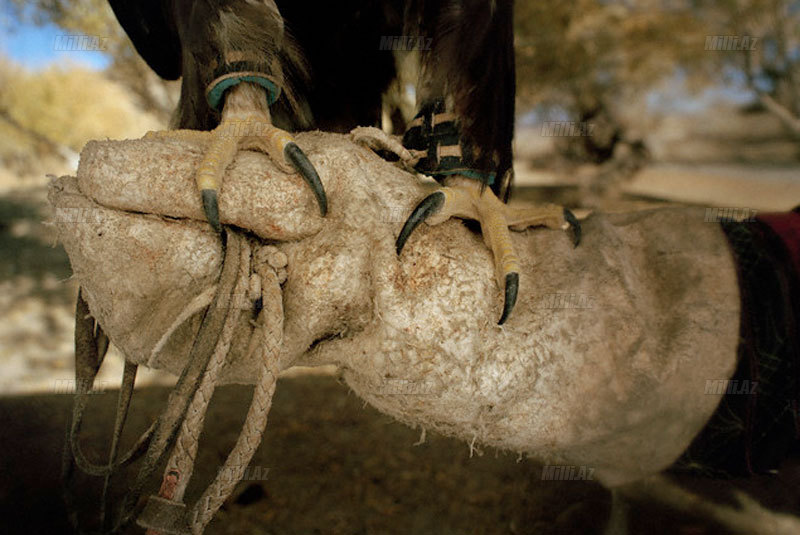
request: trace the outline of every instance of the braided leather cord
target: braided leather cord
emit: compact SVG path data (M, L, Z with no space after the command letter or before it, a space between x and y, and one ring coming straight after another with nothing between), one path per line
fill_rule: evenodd
M256 268L261 279L262 299L263 307L259 314L256 331L250 345L261 354L259 361L263 363L260 377L254 389L253 397L246 418L243 429L235 445L215 479L206 490L190 513L189 522L195 535L201 534L205 527L222 504L230 495L242 477L260 443L265 429L280 368L280 350L282 345L283 327L283 307L281 287L275 271L264 262L258 262Z
M200 385L190 404L172 453L165 469L163 481L159 496L177 502L181 502L191 476L206 412L216 386L220 373L224 366L241 311L235 302L231 305L221 335ZM242 295L249 282L250 258L250 247L242 246L239 276L234 291L235 296Z
M220 338L227 311L230 307L231 295L239 274L240 252L246 239L233 232L227 232L222 236L225 250L222 270L219 277L218 290L212 305L205 312L201 326L193 345L186 365L168 400L166 407L156 422L156 427L141 467L135 481L124 499L119 519L115 528L116 532L122 531L138 516L141 510L137 503L143 489L149 478L164 457L167 448L173 443L193 397L199 387L206 369Z

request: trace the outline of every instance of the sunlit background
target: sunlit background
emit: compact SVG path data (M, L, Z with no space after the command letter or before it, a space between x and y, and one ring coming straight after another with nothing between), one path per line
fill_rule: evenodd
M574 207L613 210L638 209L669 202L747 210L786 210L800 203L800 3L781 0L614 1L579 0L568 2L516 2L516 33L518 96L515 173L519 199L557 201ZM47 224L46 188L48 176L74 173L82 146L90 139L139 137L149 130L165 128L178 97L178 85L159 80L135 54L104 0L11 0L0 7L0 316L0 393L59 390L72 375L72 309L76 293L67 258ZM387 117L406 118L412 113L407 88L400 84L396 95L387 95ZM100 386L117 384L121 364L118 357L104 368ZM85 36L84 41L65 40L67 36Z

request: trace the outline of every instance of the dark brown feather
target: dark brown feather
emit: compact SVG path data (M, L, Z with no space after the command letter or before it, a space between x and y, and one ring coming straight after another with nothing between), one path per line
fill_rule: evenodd
M431 50L421 50L421 73L417 93L419 102L442 96L458 117L465 142L478 151L473 165L480 171L497 173L493 189L504 201L508 195L512 172L515 83L512 0L342 0L335 2L314 2L301 0L165 0L147 10L126 9L116 0L112 0L116 13L139 51L149 52L149 61L161 62L159 73L174 74L176 61L180 61L182 78L181 99L173 121L173 127L209 130L219 123L219 115L206 104L205 91L219 62L233 50L268 61L282 88L282 96L270 109L276 126L291 130L314 128L343 132L360 125L379 125L382 97L396 75L394 52L380 49L381 37L399 35L430 38ZM171 43L160 60L152 51ZM148 34L147 28L161 29Z

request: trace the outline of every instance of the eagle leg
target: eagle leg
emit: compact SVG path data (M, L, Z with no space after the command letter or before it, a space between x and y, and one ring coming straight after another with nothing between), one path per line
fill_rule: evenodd
M509 206L499 200L491 189L483 186L479 181L459 175L452 175L443 180L444 187L423 199L414 210L404 225L396 241L396 252L400 255L409 237L416 227L424 221L430 225L437 225L453 217L480 221L484 241L493 253L497 283L504 292L504 307L498 324L504 324L514 307L519 287L519 259L514 250L509 230L523 230L531 226L543 226L553 229L571 228L573 232L573 242L576 247L581 237L580 223L568 209L550 204L529 208L520 208Z
M164 139L181 140L200 143L207 146L195 178L197 187L200 192L206 219L217 232L221 231L218 203L218 192L226 169L232 162L237 152L241 150L256 150L267 154L282 171L288 173L299 173L314 193L322 216L327 215L327 198L318 173L290 134L272 125L268 107L258 101L265 98L260 86L245 81L226 91L221 123L211 131L183 130L148 132L144 139Z

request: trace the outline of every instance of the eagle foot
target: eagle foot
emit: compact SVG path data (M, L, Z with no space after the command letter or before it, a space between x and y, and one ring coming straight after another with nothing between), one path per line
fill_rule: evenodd
M408 239L417 226L424 221L430 225L437 225L453 217L476 220L480 222L484 241L493 253L498 286L504 291L504 302L502 314L498 324L504 324L514 307L519 287L519 259L514 250L508 228L518 231L534 226L543 226L553 229L572 229L574 246L579 244L581 236L580 224L572 212L560 206L551 204L525 208L509 206L501 202L490 189L474 179L454 175L445 179L445 187L425 197L416 207L404 225L396 241L396 253L400 255Z
M416 172L414 167L419 160L419 156L415 156L407 149L402 145L402 139L398 136L392 136L378 127L355 127L350 133L350 137L353 142L364 146L377 153L381 151L387 152L395 155L399 160L409 171Z
M226 169L240 150L255 150L265 153L284 173L299 173L312 190L316 198L322 216L327 215L327 200L323 185L316 170L290 134L272 125L269 115L259 110L247 110L237 106L231 114L224 108L222 122L212 131L181 130L148 132L143 139L167 139L188 141L207 145L205 152L196 174L196 185L201 194L204 212L207 220L217 232L222 232L218 204L218 192Z

